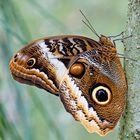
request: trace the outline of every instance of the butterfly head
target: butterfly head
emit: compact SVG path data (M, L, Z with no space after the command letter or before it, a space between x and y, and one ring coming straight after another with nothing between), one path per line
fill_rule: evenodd
M101 43L103 45L108 46L115 47L114 44L114 42L113 44L109 37L105 36L106 35L101 35L99 38L99 43Z

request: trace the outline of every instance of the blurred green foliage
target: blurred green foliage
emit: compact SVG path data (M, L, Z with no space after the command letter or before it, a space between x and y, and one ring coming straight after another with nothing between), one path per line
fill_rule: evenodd
M88 0L84 1L78 0L39 0L41 1L33 0L26 0L22 1L16 0L0 0L0 140L72 140L86 140L84 139L93 140L102 140L100 139L109 140L117 140L117 128L112 133L108 135L103 138L96 134L90 134L84 129L82 125L74 120L71 115L66 112L60 101L58 97L55 97L49 94L42 90L32 87L25 85L20 84L13 80L10 74L9 67L9 63L10 59L14 54L18 50L28 42L34 39L52 35L73 34L77 34L86 36L97 39L93 33L81 22L83 18L80 13L79 9L83 10L83 11L91 21L92 25L94 26L98 33L109 35L115 35L125 30L126 17L127 9L127 0L119 0L115 1L109 0Z

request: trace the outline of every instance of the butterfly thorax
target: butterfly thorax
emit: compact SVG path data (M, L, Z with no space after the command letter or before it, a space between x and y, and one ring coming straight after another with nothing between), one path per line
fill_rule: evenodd
M98 57L99 55L101 59L106 61L107 60L111 60L116 57L117 53L116 48L114 43L112 43L112 41L107 37L103 35L101 35L101 37L99 39L100 46L99 44L98 48L94 48L96 51L98 55L99 53Z

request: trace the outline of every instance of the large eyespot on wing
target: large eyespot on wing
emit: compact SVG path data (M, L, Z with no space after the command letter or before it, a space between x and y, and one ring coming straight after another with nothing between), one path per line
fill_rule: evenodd
M113 130L122 114L125 106L125 97L127 89L124 73L119 60L116 56L114 59L109 61L106 57L106 61L102 61L100 56L95 57L95 52L93 58L92 53L91 51L90 54L85 52L83 56L79 56L79 58L73 61L66 74L62 80L60 84L60 97L63 103L66 110L70 113L71 113L74 118L82 123L89 132L96 132L100 134L101 135L105 135ZM77 71L79 72L80 71L80 77L78 77L74 69L74 73L73 71L73 67L77 69L78 69L77 64L79 65L80 62L80 70ZM82 67L84 66L84 71L81 76Z
M108 104L111 100L112 96L111 94L112 94L109 88L102 85L100 85L98 86L93 89L92 88L92 92L91 95L94 102L100 105L104 105L103 106Z

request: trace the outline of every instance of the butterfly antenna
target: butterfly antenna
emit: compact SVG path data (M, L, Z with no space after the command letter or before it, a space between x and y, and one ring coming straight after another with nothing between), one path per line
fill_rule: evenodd
M99 37L91 27L90 25L83 20L82 21L93 33Z
M80 12L86 21L86 23L83 19L82 21L95 35L100 38L100 37L90 22L82 11L81 9Z

